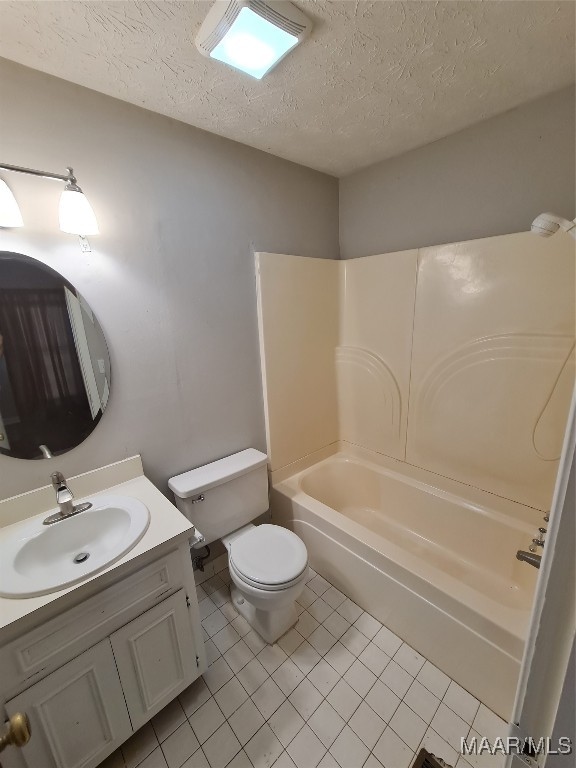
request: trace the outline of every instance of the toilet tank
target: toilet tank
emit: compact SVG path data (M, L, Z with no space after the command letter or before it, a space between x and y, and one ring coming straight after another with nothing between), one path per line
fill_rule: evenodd
M174 494L177 507L196 527L205 538L205 543L208 544L229 534L250 522L269 509L267 467L267 456L254 449L247 449L240 452L176 476L169 479L168 485Z

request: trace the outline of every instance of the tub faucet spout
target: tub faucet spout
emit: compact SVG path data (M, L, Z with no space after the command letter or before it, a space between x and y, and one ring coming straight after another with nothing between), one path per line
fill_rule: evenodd
M536 554L529 552L518 550L516 554L516 558L521 561L524 561L537 568L540 568L541 559L541 555Z

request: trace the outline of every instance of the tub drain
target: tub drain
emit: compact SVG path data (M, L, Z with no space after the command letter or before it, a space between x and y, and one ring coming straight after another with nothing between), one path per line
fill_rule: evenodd
M89 558L90 554L87 552L81 552L74 557L73 560L74 563L79 564L84 562Z

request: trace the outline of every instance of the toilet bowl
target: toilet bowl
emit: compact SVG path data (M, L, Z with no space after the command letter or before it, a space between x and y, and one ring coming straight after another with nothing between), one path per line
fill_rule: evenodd
M220 538L228 551L232 601L236 609L266 642L273 643L297 622L295 602L303 590L308 572L308 554L304 543L295 533L279 526L266 523L256 526L251 522L268 510L267 456L254 449L248 449L169 479L169 487L173 491L177 507L198 529L207 545Z
M294 602L302 593L308 573L308 555L305 545L297 535L286 529L271 524L263 524L258 526L248 525L227 537L223 537L223 542L228 550L230 575L232 580L231 597L235 608L267 643L273 643L296 623L298 618Z

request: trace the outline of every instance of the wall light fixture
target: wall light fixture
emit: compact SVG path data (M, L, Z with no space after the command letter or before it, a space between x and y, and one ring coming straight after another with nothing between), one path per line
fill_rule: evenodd
M72 168L67 168L68 173L64 175L17 166L0 163L0 170L12 171L60 181L66 184L60 200L59 211L60 228L63 232L83 236L99 234L97 221L91 206L78 185ZM16 200L7 185L0 178L0 227L12 227L23 226L22 218Z

